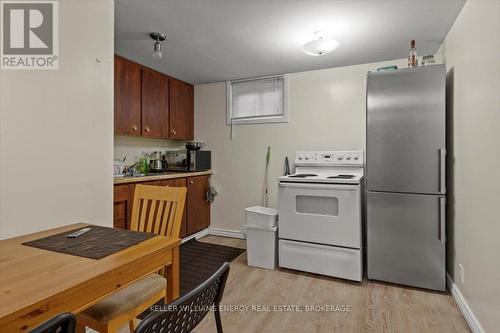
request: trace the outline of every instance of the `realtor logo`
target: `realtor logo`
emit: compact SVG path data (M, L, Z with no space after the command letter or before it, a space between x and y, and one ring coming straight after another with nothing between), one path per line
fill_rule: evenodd
M1 36L2 41L0 59L0 69L58 69L58 1L38 1L34 2L22 1L1 1Z

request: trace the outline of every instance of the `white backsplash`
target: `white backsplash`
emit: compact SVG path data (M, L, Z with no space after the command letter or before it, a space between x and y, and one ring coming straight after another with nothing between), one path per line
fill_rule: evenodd
M155 139L138 137L115 135L114 138L114 159L118 159L122 160L126 156L126 165L133 164L143 152L149 153L155 151L178 150L184 149L185 145L184 141L180 141L159 139Z

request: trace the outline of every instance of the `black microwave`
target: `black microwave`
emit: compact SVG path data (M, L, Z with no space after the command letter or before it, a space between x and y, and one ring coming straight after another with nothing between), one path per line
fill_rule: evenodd
M202 171L206 171L211 169L211 151L197 150L199 151L185 150L179 150L175 151L166 151L165 157L167 164L167 171L176 171L187 172Z

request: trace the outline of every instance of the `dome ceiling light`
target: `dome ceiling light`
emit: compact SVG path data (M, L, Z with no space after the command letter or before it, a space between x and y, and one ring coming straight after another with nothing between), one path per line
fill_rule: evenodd
M303 45L302 50L305 53L312 56L320 56L331 52L340 46L339 42L333 39L331 39L325 31L315 31L314 34L317 38Z

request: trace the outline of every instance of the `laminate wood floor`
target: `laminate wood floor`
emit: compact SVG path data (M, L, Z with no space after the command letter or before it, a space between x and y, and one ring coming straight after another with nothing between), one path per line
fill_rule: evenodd
M342 333L359 332L390 332L399 333L412 332L419 333L471 332L449 293L439 293L365 280L360 283L283 269L271 270L249 267L246 262L246 252L231 262L231 269L222 303L229 310L229 306L250 307L249 311L224 311L221 316L225 333L246 333L275 332L299 333L314 332L338 332ZM317 311L313 312L273 311L273 305L301 305L318 305L350 306L350 312ZM211 236L205 236L200 241L245 248L245 240ZM205 333L216 332L213 314L209 313L194 331Z

